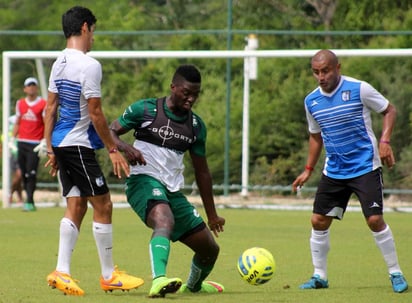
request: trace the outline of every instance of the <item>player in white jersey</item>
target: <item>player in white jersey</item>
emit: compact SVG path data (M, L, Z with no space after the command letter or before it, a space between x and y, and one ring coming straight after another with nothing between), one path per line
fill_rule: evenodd
M383 216L383 188L381 162L391 168L395 162L390 140L396 117L396 108L369 84L340 74L340 64L335 54L329 50L321 50L314 55L311 61L312 73L320 85L305 98L305 106L309 129L309 151L305 169L293 182L294 192L308 180L320 156L323 146L325 147L326 156L322 176L318 186L313 208L310 244L314 273L308 281L300 286L301 289L310 289L325 288L329 286L327 278L327 257L330 246L329 229L334 218L342 220L351 195L355 194L358 198L367 223L386 263L393 291L399 293L403 292L409 287L400 268L391 228L385 222ZM373 131L371 121L371 110L383 115L382 133L378 143Z
M100 286L105 291L111 291L116 289L127 290L139 287L144 283L142 279L128 275L114 266L112 255L112 202L105 178L95 157L95 150L106 146L115 174L121 179L122 170L128 177L129 169L126 159L117 150L109 130L101 105L101 86L102 72L100 63L86 54L92 48L96 19L92 12L87 8L76 6L67 11L62 18L63 31L66 38L66 47L54 63L51 71L45 121L45 136L47 144L47 153L49 158L46 165L51 167L50 172L54 177L58 171L62 185L62 190L67 202L66 212L60 223L60 238L57 265L55 270L47 276L48 283L52 288L56 288L69 295L84 295L83 291L71 276L71 256L78 238L81 224L88 208L88 201L93 207L93 231L101 266Z

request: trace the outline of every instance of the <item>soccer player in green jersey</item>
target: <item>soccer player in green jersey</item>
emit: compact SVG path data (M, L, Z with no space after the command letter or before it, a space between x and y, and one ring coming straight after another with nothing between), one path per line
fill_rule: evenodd
M126 193L129 204L145 224L154 231L149 244L153 281L148 297L164 297L167 293L182 292L195 292L218 293L225 289L221 284L205 280L212 270L218 256L219 248L212 234L216 236L223 231L225 219L217 215L212 190L212 178L208 167L205 148L206 142L206 127L200 117L191 110L199 95L201 87L201 76L199 71L194 65L180 65L175 72L170 86L171 92L169 96L160 98L151 98L140 100L127 107L122 115L109 126L118 149L122 151L131 165L130 176L126 182ZM181 242L193 250L194 254L188 279L183 286L181 278L167 278L166 271L170 249L170 240ZM191 157L197 183L207 217L207 225L193 206L181 191L184 184L183 170L184 172L183 157L187 150ZM134 131L135 140L132 145L121 140L119 136L131 130Z

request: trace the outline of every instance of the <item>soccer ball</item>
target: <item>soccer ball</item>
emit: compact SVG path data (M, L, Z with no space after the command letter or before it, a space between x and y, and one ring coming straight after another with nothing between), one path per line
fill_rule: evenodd
M272 254L266 249L258 247L254 247L246 250L241 254L238 260L237 267L239 273L243 280L252 285L260 285L266 283L273 277L275 270L275 262Z

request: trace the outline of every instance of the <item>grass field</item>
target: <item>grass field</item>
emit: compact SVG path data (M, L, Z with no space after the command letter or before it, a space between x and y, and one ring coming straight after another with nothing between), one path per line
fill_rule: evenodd
M332 227L329 263L329 278L330 288L325 290L299 290L298 285L308 279L312 273L311 257L309 251L310 211L280 211L233 209L222 209L218 212L226 218L226 229L218 239L221 251L216 267L209 278L224 284L226 292L219 295L169 295L163 300L171 302L202 302L207 303L226 302L329 302L362 303L367 302L388 303L412 302L412 291L401 294L393 294L386 271L386 267L360 212L348 212L342 222L336 221ZM72 260L72 273L86 293L84 297L70 297L48 287L44 277L55 268L58 239L58 225L64 210L60 208L40 208L36 213L24 213L17 209L0 209L0 302L9 303L80 302L94 303L139 302L152 302L147 296L151 282L151 274L148 251L149 232L130 209L114 209L114 259L120 268L145 279L145 284L140 289L127 292L106 293L100 290L98 282L100 271L97 254L91 230L91 210L86 216ZM238 257L243 250L253 246L265 247L274 255L277 265L275 276L269 283L261 286L251 286L242 280L237 272L236 265ZM412 213L394 213L384 215L394 233L400 261L407 279L412 280L411 235ZM190 250L176 242L172 247L167 275L186 279L192 255Z

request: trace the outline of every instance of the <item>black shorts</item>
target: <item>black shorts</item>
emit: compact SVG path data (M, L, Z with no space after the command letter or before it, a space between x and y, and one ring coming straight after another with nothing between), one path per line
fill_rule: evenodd
M59 169L60 178L62 186L62 193L64 197L86 197L102 195L108 193L109 191L104 175L96 159L95 150L81 146L71 146L69 147L53 147Z
M375 215L382 215L383 211L383 187L382 170L379 168L369 173L355 178L347 179L335 179L322 175L316 194L313 209L313 213L329 216L339 219L342 219L347 207L350 198L353 193L359 199L363 214L366 218Z

